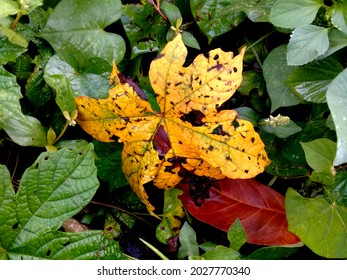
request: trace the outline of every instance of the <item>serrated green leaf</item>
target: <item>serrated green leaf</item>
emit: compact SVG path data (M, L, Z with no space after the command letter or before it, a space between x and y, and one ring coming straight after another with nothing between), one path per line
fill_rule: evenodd
M79 73L69 64L61 59L56 54L49 59L44 71L44 80L57 92L56 101L61 110L71 112L75 109L75 103L73 98L77 96L87 96L95 98L104 98L108 95L109 85L109 77L110 73L103 69L98 70L102 73L95 73L87 71Z
M321 256L328 258L347 258L347 208L335 204L334 202L328 203L325 199L318 197L311 199L301 197L297 192L290 188L286 194L285 204L287 217L289 226L288 229L297 235L305 245L309 247L312 251Z
M246 15L243 11L238 10L234 10L233 5L231 5L230 0L214 1L216 0L191 0L190 3L192 12L197 24L201 30L207 37L209 44L212 40L212 39L230 30L239 24L245 19Z
M19 99L22 98L19 85L17 84L15 76L8 72L0 65L0 129L4 129L11 139L16 143L23 146L35 146L44 147L46 144L46 130L36 118L24 115L21 110Z
M305 153L306 160L309 166L313 169L318 172L331 171L336 152L336 143L328 139L324 138L320 138L309 142L302 142L300 143Z
M56 230L61 226L64 221L80 211L90 200L95 193L99 185L96 174L96 168L94 164L94 153L92 144L88 144L84 149L78 149L74 150L66 148L57 151L42 153L31 167L26 170L22 177L19 189L16 195L18 225L13 233L13 241L9 249L14 249L20 247L23 243L36 238L43 233Z
M297 66L303 65L314 60L319 56L324 54L329 48L328 28L312 25L305 25L296 28L293 32L289 41L288 46L287 57L287 61L288 65Z
M286 82L292 90L298 94L303 100L316 103L322 103L326 102L326 92L328 87L333 79L341 72L342 72L343 68L339 62L331 58L329 59L314 61L309 64L299 68L295 69L289 76Z
M263 72L266 85L271 101L271 112L272 112L281 107L286 107L296 105L300 103L301 101L291 90L285 83L288 77L296 68L292 66L288 66L286 62L286 45L282 45L274 49L270 53L266 58L263 64Z
M161 222L156 229L156 236L158 240L164 244L166 244L168 239L176 236L179 232L181 225L181 219L185 216L185 212L184 212L182 203L178 196L184 192L176 188L164 191L164 197L163 218Z
M336 166L347 162L347 118L343 113L341 116L341 112L346 112L347 108L347 98L346 94L347 82L347 69L345 69L333 80L328 88L326 97L329 108L330 109L335 126L337 137L337 152L333 164Z
M1 9L0 10L0 18L2 18L6 17L10 15L14 15L14 14L18 13L19 9L18 3L16 1L10 0L0 0L0 5Z
M92 230L94 231L88 231L76 233L58 232L53 232L42 234L19 247L9 251L7 254L9 259L20 259L29 260L33 259L50 260L103 260L107 259L118 260L125 259L125 257L120 251L119 244L112 239L108 239L103 235L102 231Z
M288 28L295 28L303 25L310 24L315 18L318 11L323 4L321 0L277 0L271 11L270 16L270 22L279 27Z
M112 60L118 63L122 60L125 53L125 43L122 37L117 34L106 32L103 29L116 21L120 18L122 11L122 5L120 0L104 0L100 1L82 0L62 0L55 8L53 12L50 16L45 27L38 35L47 40L53 47L60 57L61 57L76 69L84 66L86 61L95 57L101 59L111 67Z

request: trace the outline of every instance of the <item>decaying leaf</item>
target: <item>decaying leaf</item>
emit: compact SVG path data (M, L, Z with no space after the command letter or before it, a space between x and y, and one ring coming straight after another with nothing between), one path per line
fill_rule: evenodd
M84 130L100 141L108 142L117 140L124 143L122 158L123 162L123 170L132 188L146 206L149 212L153 214L154 207L150 204L143 185L151 181L159 188L167 189L176 186L182 178L180 173L183 169L193 173L219 179L226 177L233 178L251 178L262 172L269 163L263 143L250 122L238 119L236 110L218 110L221 105L231 97L241 83L244 49L235 57L232 52L225 52L220 49L211 50L207 58L201 54L187 67L183 67L187 54L187 50L179 33L175 39L168 43L156 59L150 64L149 77L161 112L154 111L141 93L140 89L121 75L115 64L111 76L111 82L114 86L105 100L98 100L86 97L79 97L75 99L79 112L77 121ZM159 138L165 143L158 143Z

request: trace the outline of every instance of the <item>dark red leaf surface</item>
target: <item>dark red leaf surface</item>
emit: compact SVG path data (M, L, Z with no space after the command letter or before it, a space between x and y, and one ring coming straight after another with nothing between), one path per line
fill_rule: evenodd
M222 230L227 231L236 218L239 218L248 236L247 243L263 245L280 246L298 243L300 240L296 235L288 231L288 223L286 217L284 205L284 196L270 188L252 179L222 179L214 182L212 186L209 190L209 196L200 206L196 206L189 193L189 185L180 183L179 187L185 192L180 197L185 207L195 218ZM198 189L199 185L194 187Z

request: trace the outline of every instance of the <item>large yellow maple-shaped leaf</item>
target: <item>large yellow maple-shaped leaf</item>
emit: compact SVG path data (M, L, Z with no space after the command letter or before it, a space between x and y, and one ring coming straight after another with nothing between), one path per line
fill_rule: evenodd
M237 56L219 49L211 50L207 58L201 54L187 67L183 67L187 54L187 50L179 33L175 39L168 43L156 59L151 63L149 77L161 112L154 111L146 100L139 95L135 87L124 79L115 65L111 75L111 83L115 86L110 90L108 99L100 100L80 96L75 99L79 113L77 121L84 130L100 141L110 142L118 139L125 144L122 155L124 172L132 188L146 206L149 212L153 214L154 208L149 201L143 185L153 180L157 187L166 189L174 186L181 180L180 171L183 168L198 175L220 179L224 177L235 178L251 178L262 172L269 163L262 141L250 122L238 119L236 110L218 110L221 105L231 97L241 83L244 49ZM159 129L166 133L168 147L164 154L158 152L160 143L155 143L155 136Z

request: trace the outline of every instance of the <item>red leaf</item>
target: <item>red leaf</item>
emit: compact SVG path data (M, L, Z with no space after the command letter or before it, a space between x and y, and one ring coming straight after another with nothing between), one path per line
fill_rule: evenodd
M209 190L209 196L200 206L196 206L189 194L189 187L186 183L179 186L184 192L180 197L185 207L195 218L222 230L227 231L236 218L239 218L248 236L248 243L263 245L280 246L298 243L300 240L296 235L288 231L288 223L286 217L284 205L284 197L272 189L251 179L224 179L216 181Z

